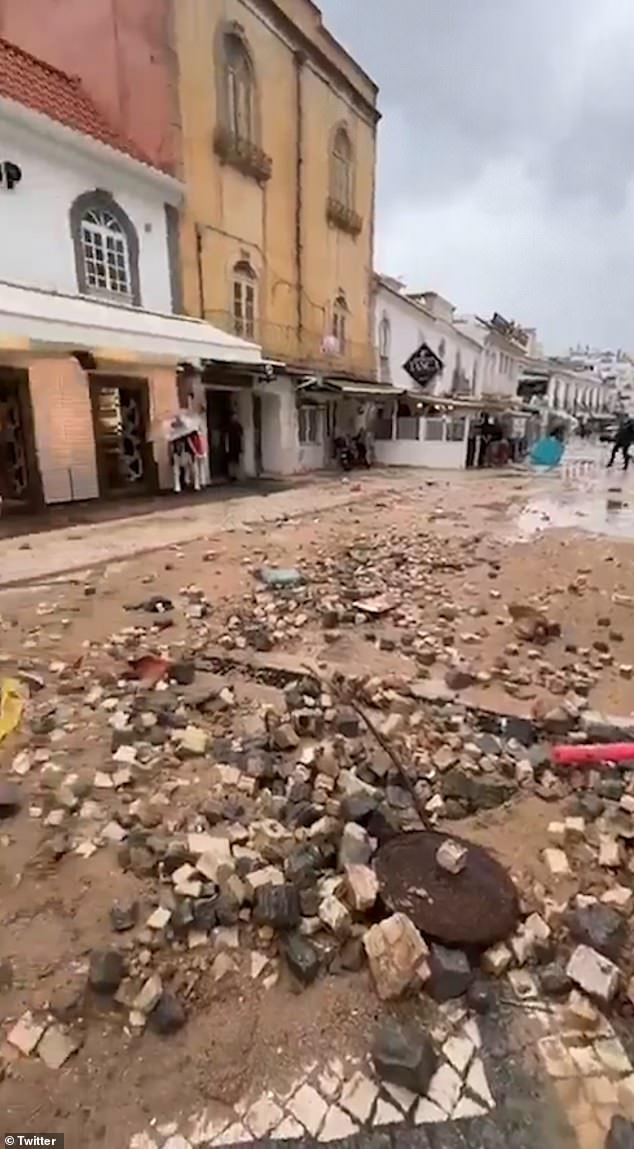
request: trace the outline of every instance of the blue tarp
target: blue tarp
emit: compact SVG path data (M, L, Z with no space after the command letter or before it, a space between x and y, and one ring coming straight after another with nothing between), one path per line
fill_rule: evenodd
M563 443L559 439L552 437L543 438L536 443L532 450L530 458L532 463L537 466L546 467L555 467L560 463L565 448Z

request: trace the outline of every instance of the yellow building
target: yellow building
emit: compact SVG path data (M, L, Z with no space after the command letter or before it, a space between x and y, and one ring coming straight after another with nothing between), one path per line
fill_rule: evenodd
M370 380L374 373L371 306L374 229L377 87L323 26L319 9L309 0L179 0L175 6L182 128L183 174L187 195L180 236L185 309L224 329L259 343L267 357L321 376L335 375ZM315 446L328 435L298 416L299 438ZM255 410L256 439L263 418L265 435L282 416L269 403L266 411ZM319 463L320 452L312 451L299 466ZM330 418L323 410L319 417L330 425ZM289 455L284 470L293 469ZM288 440L290 430L277 431ZM262 459L250 468L261 469Z

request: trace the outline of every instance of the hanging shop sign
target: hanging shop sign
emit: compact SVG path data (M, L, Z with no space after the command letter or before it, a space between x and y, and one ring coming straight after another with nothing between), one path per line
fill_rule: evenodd
M428 385L443 369L443 362L439 357L426 343L422 343L420 347L413 353L403 365L404 369L416 383L423 387Z
M22 179L22 173L21 169L15 162L8 161L0 161L0 190L4 190L11 191L15 189Z

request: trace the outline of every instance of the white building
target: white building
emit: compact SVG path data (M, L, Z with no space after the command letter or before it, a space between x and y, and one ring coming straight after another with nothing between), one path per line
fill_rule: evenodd
M601 377L592 365L577 358L542 357L528 358L523 370L518 390L523 401L541 412L545 421L560 418L573 422L578 419L608 415L619 407L619 388L615 377Z
M263 368L259 348L221 332L206 323L173 315L179 301L178 212L184 190L176 180L150 166L129 142L118 137L86 95L78 81L0 40L0 489L6 504L31 508L48 503L154 490L170 483L166 444L154 449L147 441L151 422L173 415L178 408L177 370L180 363L225 362Z
M378 373L381 380L392 384L402 395L397 405L384 406L377 423L375 449L377 461L392 465L414 465L454 469L467 465L469 441L480 411L500 412L513 406L527 341L526 333L497 315L489 322L473 317L456 317L454 305L434 292L408 294L402 282L387 277L375 276L375 323Z

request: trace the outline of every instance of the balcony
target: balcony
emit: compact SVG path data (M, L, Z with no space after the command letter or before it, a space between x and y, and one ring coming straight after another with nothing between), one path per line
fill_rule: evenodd
M265 321L255 321L252 332L237 329L233 315L226 311L207 311L205 317L208 322L224 331L249 339L261 346L265 357L316 372L335 375L342 373L356 374L365 379L376 379L376 352L370 343L359 343L347 341L340 354L332 354L324 350L324 333L304 329L300 339L296 328Z
M272 176L272 160L258 145L249 140L241 138L223 126L219 125L214 132L213 143L214 151L223 164L232 166L244 175L260 184L267 182Z
M363 222L361 216L353 209L335 198L328 196L326 203L326 216L328 223L356 238L362 232Z

